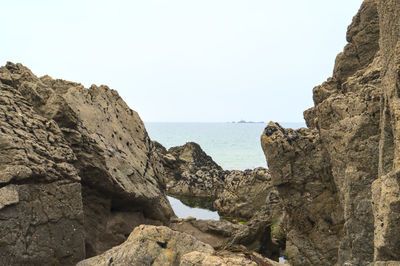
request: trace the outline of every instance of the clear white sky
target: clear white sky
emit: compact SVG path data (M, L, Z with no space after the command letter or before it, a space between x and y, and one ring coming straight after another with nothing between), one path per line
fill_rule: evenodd
M257 121L303 121L302 112L312 106L312 88L325 80L332 74L335 56L344 48L346 29L361 4L361 0L181 0L92 0L3 0L0 6L2 22L0 49L0 62L2 66L8 61L21 62L38 75L48 74L53 77L80 82L87 86L105 84L118 91L131 108L137 110L144 121L236 121L241 119Z

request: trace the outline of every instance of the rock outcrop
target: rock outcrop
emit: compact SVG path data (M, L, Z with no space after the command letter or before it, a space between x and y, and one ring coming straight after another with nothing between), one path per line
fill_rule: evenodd
M134 227L142 223L157 224L168 224L173 212L164 194L165 184L163 168L138 114L129 108L115 91L105 86L85 88L80 84L61 80L55 80L47 76L38 78L28 69L20 64L7 63L5 67L0 68L0 217L0 264L27 265L71 265L85 258L99 254L112 247L124 242Z
M124 265L180 265L182 266L197 265L269 265L274 266L279 264L250 251L244 248L237 247L237 252L223 251L217 252L209 245L198 240L194 237L188 234L172 230L164 226L159 226L141 225L134 230L129 237L126 242L98 256L83 261L77 264L77 266Z
M365 0L349 28L347 34L348 43L341 54L336 59L333 76L321 85L314 88L313 97L315 106L303 112L308 128L294 130L282 128L279 124L271 122L265 129L261 139L271 174L273 183L277 188L287 216L285 223L287 234L287 251L290 262L296 265L366 265L373 262L377 265L386 265L384 261L400 261L400 208L398 167L399 141L399 106L400 32L400 2L388 0Z

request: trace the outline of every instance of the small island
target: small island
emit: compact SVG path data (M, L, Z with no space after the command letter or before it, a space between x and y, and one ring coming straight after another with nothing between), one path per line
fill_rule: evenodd
M237 121L233 121L232 123L266 123L263 121L255 121L257 122L253 121L239 120L240 121L235 122Z

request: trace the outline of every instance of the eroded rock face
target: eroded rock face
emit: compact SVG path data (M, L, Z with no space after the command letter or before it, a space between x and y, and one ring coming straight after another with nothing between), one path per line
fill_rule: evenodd
M341 265L365 265L374 261L400 261L399 223L400 212L397 207L399 202L398 177L397 115L399 108L399 95L397 91L399 84L398 70L400 67L398 38L400 30L396 25L400 20L400 5L399 1L365 0L348 29L347 38L349 43L341 54L337 56L333 77L313 90L315 106L303 113L309 129L287 130L274 123L270 123L265 129L261 139L273 181L276 186L288 217L286 222L287 236L287 251L291 262L295 265L331 265L337 263Z
M139 116L125 104L115 91L105 86L85 88L80 84L61 80L54 80L47 76L38 78L28 69L20 64L7 63L5 67L0 67L0 162L0 262L12 258L11 264L37 263L70 265L88 256L96 255L124 241L134 227L142 223L159 224L167 224L173 212L164 194L165 182L163 175L163 168Z

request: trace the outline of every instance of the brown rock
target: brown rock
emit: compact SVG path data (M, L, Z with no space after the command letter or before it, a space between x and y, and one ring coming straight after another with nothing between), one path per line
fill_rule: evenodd
M366 265L375 261L377 265L385 265L385 261L400 261L399 215L398 154L398 112L400 55L399 42L400 30L397 25L400 20L400 2L387 0L365 0L358 13L349 27L347 35L348 44L336 60L333 78L314 89L314 100L315 106L305 112L304 116L310 129L284 129L275 123L269 123L262 136L262 145L266 156L273 181L276 185L288 217L285 226L287 233L287 251L291 262L295 265Z
M5 67L0 68L0 214L0 263L11 264L71 265L88 256L96 255L124 241L135 226L142 223L159 224L168 224L173 212L164 194L165 182L163 175L163 168L139 116L125 104L115 91L105 86L85 88L80 84L61 80L54 80L47 76L39 79L28 69L20 64L7 63Z

